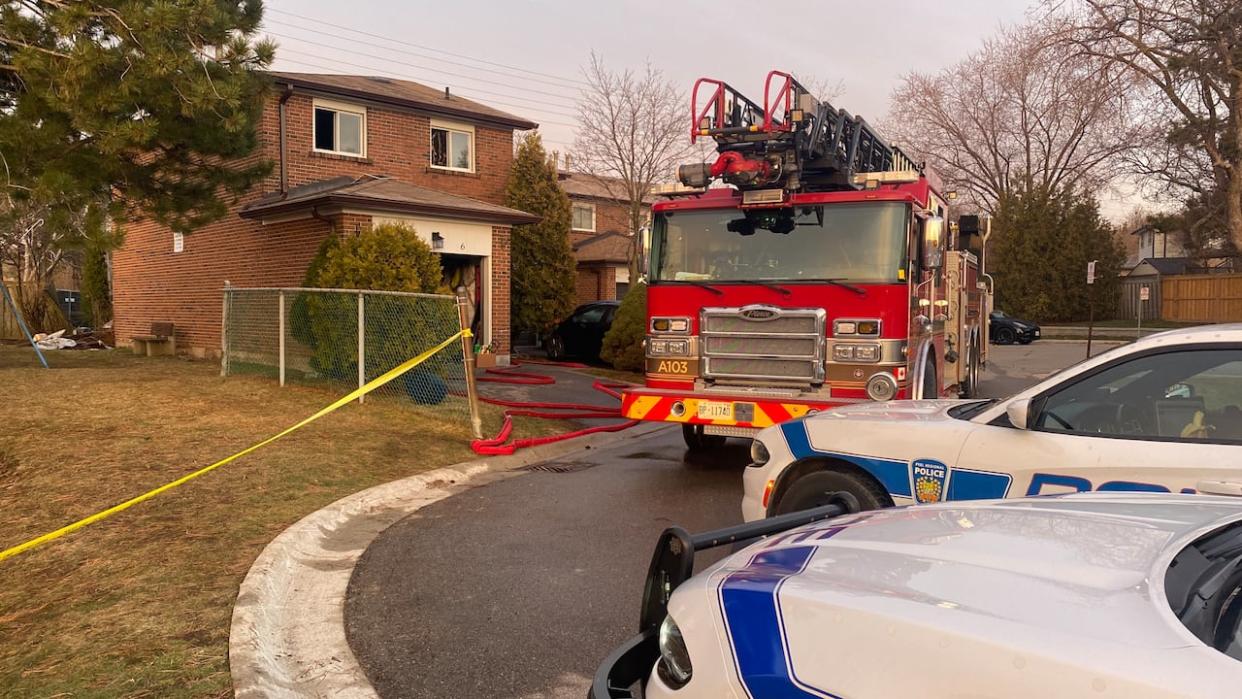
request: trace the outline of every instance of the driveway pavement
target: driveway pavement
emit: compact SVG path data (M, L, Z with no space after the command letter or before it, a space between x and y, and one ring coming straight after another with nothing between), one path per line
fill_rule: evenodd
M747 444L737 439L705 461L689 461L678 431L669 428L643 440L535 466L521 474L439 501L384 531L366 551L353 573L345 610L348 642L377 691L385 698L517 697L523 699L584 698L589 678L604 655L636 630L641 587L656 535L673 522L696 531L740 522L741 472L749 458ZM1038 343L1028 346L994 347L991 363L980 384L985 396L1004 396L1086 356L1084 344ZM529 397L540 399L535 389L523 389Z

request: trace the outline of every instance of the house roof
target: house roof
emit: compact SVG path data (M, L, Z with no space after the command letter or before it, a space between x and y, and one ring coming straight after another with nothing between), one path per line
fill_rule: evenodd
M529 120L456 95L451 95L449 88L439 90L416 82L376 76L300 73L273 71L269 73L277 83L339 95L364 99L389 105L416 109L451 116L486 121L522 130L537 129L537 124Z
M559 183L564 191L572 198L590 198L624 202L628 200L622 180L585 173L566 171L559 171L558 176ZM650 194L644 198L644 204L652 204L656 198Z
M266 195L242 208L240 215L244 218L261 219L276 215L323 208L355 208L380 212L409 213L460 219L503 223L512 225L538 222L539 217L522 211L462 196L431 189L388 177L366 176L360 178L338 177L292 188L283 196L279 193Z
M573 252L578 263L614 264L628 264L633 246L633 237L621 233L609 232L586 239L573 246Z
M1142 260L1135 267L1136 270L1144 263L1150 266L1159 275L1170 275L1183 274L1190 268L1196 265L1190 258L1184 257L1170 257L1168 258L1146 258ZM1135 275L1133 269L1130 276L1144 276L1143 274Z

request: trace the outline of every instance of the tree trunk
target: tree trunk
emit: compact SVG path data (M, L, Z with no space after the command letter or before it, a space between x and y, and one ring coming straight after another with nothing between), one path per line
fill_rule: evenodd
M1229 236L1236 249L1242 251L1242 170L1235 166L1230 173L1226 208Z

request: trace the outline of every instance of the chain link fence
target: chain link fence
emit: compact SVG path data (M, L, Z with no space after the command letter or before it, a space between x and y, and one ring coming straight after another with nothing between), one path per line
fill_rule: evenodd
M408 360L439 345L462 329L458 300L455 296L395 292L296 288L224 288L221 373L226 376L244 374L268 376L280 382L319 385L340 393L357 388ZM467 380L465 344L456 341L388 384L359 399L395 401L446 420L470 419L478 434L477 415L472 415L470 398L474 386Z

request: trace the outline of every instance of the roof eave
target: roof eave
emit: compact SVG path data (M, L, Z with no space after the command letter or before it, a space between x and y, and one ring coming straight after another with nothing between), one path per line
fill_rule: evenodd
M275 83L293 86L329 94L356 98L386 105L397 106L454 117L461 118L509 127L520 130L530 130L538 128L538 124L518 117L508 118L497 115L484 114L468 109L457 110L416 100L403 99L367 91L341 87L303 79L281 76L273 78Z
M347 194L327 194L323 196L300 200L279 202L242 210L239 214L243 219L262 220L280 215L324 207L354 208L379 213L403 213L428 215L461 220L518 225L536 223L542 218L522 212L482 211L417 203L401 202Z

